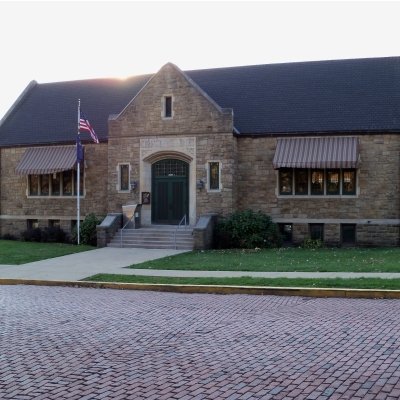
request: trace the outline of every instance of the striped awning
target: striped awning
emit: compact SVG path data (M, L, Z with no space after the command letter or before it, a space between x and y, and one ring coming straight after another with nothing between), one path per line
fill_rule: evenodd
M359 160L359 147L358 138L354 137L303 137L301 138L281 138L277 139L277 146L273 161L273 166L275 169L282 168L356 168Z
M28 148L25 152L21 160L16 169L16 173L22 175L33 175L48 174L73 169L76 163L77 154L76 153L76 146L51 146L47 147L38 147Z

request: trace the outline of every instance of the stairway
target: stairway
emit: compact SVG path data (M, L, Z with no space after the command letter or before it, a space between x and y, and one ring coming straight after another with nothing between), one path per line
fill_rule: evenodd
M107 246L110 247L138 248L159 249L175 249L175 233L177 226L175 225L152 225L142 227L139 229L125 229L122 233L122 247L121 244L121 230L118 230L113 238ZM176 233L176 248L179 250L193 250L194 243L193 238L193 228L180 226Z

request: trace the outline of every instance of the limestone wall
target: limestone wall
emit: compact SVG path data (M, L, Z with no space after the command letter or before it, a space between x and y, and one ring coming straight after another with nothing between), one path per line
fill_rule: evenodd
M26 176L16 175L15 170L27 148L21 147L17 148L1 148L1 181L0 185L1 197L1 214L0 219L1 233L11 233L16 235L27 227L27 219L39 219L39 226L48 226L48 219L60 220L61 227L66 231L70 230L72 220L76 220L77 212L77 202L76 197L61 197L57 196L29 197L27 190L28 181ZM81 220L89 213L94 213L99 216L106 215L107 211L107 144L85 144L85 193L80 202L81 213Z

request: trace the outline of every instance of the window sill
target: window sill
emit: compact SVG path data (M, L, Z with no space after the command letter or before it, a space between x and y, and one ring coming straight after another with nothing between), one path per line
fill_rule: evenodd
M64 196L58 195L60 196L55 195L49 196L33 196L29 195L28 194L27 199L77 199L78 196L76 195L66 195L68 196L62 195ZM82 198L80 199L85 198L85 195L81 195L78 197Z
M278 200L279 199L343 199L354 198L358 198L359 196L355 194L356 195L277 195Z

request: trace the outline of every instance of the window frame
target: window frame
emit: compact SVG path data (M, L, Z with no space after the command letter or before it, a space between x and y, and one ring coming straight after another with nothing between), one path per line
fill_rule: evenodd
M27 185L26 194L27 198L38 198L42 199L51 198L77 198L77 192L76 194L77 184L76 180L77 170L72 168L71 170L67 170L49 174L31 174L27 175ZM64 194L64 181L63 176L66 171L72 174L71 179L71 194ZM83 167L80 171L80 197L85 197L85 173ZM32 194L31 187L31 176L38 176L37 185L37 194ZM42 188L42 177L47 175L48 179L48 190L47 194L42 194L41 190ZM58 180L58 194L54 194L54 182Z
M207 178L207 192L221 192L222 190L222 162L219 160L208 160L206 164ZM218 163L218 188L211 188L211 164L216 164L214 163Z
M131 189L131 183L130 185L131 179L131 164L128 162L121 162L123 163L118 163L117 168L117 180L118 178L117 185L117 191L120 193L130 193ZM122 176L121 166L127 166L128 168L128 188L126 189L122 189L122 184L121 186L122 180L121 182Z
M282 198L342 198L357 197L359 194L358 182L359 178L359 170L354 168L327 168L323 169L319 168L282 168L277 170L277 185L276 189L277 197ZM313 193L312 188L312 174L316 171L321 171L323 174L323 193ZM286 174L290 172L288 170L292 170L292 193L283 192L281 191L282 187L282 180L281 171ZM334 172L338 172L338 190L336 193L328 192L329 183L328 180L328 174ZM344 172L353 172L354 190L350 191L344 191ZM302 183L302 187L305 187L305 182L298 182L297 179L301 174L305 175L305 171L307 171L307 192L303 192L299 191L300 183Z
M161 115L162 119L167 120L173 119L174 115L174 106L173 108L174 102L174 97L170 94L166 94L162 96L161 103Z
M310 239L315 240L321 240L323 243L324 241L324 224L322 223L309 223L309 233ZM313 237L313 229L315 228L320 228L321 236L322 237Z

